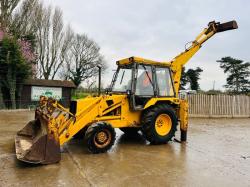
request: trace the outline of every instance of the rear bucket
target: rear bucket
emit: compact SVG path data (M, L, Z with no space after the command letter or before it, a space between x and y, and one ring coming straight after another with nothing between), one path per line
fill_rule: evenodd
M29 122L22 130L18 131L15 139L16 155L17 159L28 163L39 164L49 164L59 162L61 158L60 151L60 147L59 140L57 135L58 134L54 132L49 130L48 121L41 117L38 117L37 119Z
M217 26L216 31L219 32L223 32L229 30L237 29L238 27L237 22L235 21L230 21L225 23L219 24Z

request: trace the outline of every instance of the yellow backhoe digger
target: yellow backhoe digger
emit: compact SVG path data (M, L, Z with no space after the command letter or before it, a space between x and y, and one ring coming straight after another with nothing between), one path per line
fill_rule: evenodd
M85 138L87 146L90 152L95 153L100 153L105 152L111 148L115 140L115 128L121 129L124 133L131 134L141 130L146 139L152 144L164 144L171 140L175 135L178 123L180 123L181 141L186 141L188 124L188 102L178 96L180 83L182 68L195 53L201 48L202 44L216 33L238 28L236 21L232 21L221 24L213 21L200 33L185 51L181 53L169 62L158 62L136 57L132 57L117 61L118 68L113 77L110 87L105 94L101 94L98 96L89 96L83 99L79 99L71 102L70 110L65 108L54 99L41 96L39 105L36 109L35 114L35 119L27 124L22 130L18 131L15 139L16 155L18 160L31 163L49 164L59 162L61 158L60 151L60 146L67 142L77 134Z

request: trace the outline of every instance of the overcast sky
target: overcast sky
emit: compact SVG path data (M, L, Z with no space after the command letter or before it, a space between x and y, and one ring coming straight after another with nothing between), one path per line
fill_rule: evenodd
M85 33L99 44L101 48L101 53L104 55L109 67L106 73L105 80L106 85L111 80L112 69L115 69L115 61L124 58L132 56L138 56L159 61L166 61L170 60L184 49L186 43L193 40L202 29L207 26L208 22L214 20L222 22L233 20L238 22L239 29L217 34L204 44L202 48L189 62L186 66L188 68L194 68L200 66L203 70L200 82L201 89L207 90L212 89L215 80L215 89L225 89L222 87L226 82L226 77L216 61L222 57L226 56L230 56L250 62L250 1L246 0L208 0L204 1L198 0L98 0L44 0L45 4L59 7L63 10L65 23L69 23L73 28L75 32L81 33Z

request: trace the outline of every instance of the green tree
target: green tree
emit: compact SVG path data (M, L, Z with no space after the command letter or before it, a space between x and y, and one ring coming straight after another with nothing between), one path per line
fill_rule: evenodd
M220 90L214 90L213 89L203 92L206 94L213 95L217 95L222 94L224 93Z
M12 109L16 109L16 95L18 92L17 87L18 89L18 85L21 85L29 75L30 73L30 67L23 57L21 51L20 46L17 41L14 37L4 37L2 41L1 40L0 57L0 61L1 73L0 71L1 82L0 84L8 90L10 96L6 96L11 100L11 105Z
M199 82L201 72L203 72L203 70L199 67L195 68L197 69L191 69L191 68L186 71L185 72L185 68L182 69L181 85L181 89L183 89L185 87L188 82L190 82L191 86L191 89L194 90L199 90L200 88L199 84L198 80Z
M0 81L0 109L6 108L5 107L5 106L3 98L2 87L3 89L2 81ZM0 80L2 80L1 72L1 68L0 71Z
M186 77L185 67L182 67L182 75L181 73L182 77L181 75L180 85L180 89L183 90L184 90L186 85L188 82L187 75Z
M226 78L227 83L228 84L224 85L230 91L234 93L248 93L250 90L250 82L249 78L250 74L250 63L248 62L243 62L243 60L235 59L231 57L227 56L229 57L224 57L219 60L216 61L220 63L220 66L227 75L227 80Z

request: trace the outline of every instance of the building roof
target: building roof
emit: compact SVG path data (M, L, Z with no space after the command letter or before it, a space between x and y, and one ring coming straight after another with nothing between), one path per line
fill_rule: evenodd
M116 62L118 66L119 65L125 65L135 63L149 65L164 66L169 66L172 64L168 62L159 62L155 61L142 58L138 57L133 57L135 56L128 58L120 60Z
M25 81L24 85L39 86L57 87L63 87L72 88L76 88L75 84L71 81L69 81L63 80L65 81L57 80L53 80L37 79L30 79Z

